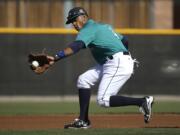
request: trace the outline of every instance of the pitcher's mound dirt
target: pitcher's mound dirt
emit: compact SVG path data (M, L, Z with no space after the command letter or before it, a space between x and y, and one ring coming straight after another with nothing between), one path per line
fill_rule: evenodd
M113 115L90 115L90 119L92 124L92 128L153 128L164 128L162 127L171 128L180 128L180 115L176 114L154 114L149 124L145 124L143 118L143 116L139 114L121 114L117 115L111 114ZM31 130L48 129L63 128L65 123L73 122L71 121L77 116L73 115L57 115L53 116L0 116L0 130Z

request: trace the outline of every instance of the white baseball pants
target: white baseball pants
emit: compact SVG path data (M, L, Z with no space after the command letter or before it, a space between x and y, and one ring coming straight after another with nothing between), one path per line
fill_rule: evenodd
M117 95L121 88L130 77L133 72L134 66L134 61L130 55L124 55L123 52L120 52L113 55L113 59L107 59L106 63L102 65L97 65L91 68L84 73L79 76L77 83L77 87L83 89L89 89L96 84L96 82L100 81L100 82L97 95L97 103L101 106L105 107L109 107L109 104L110 96Z

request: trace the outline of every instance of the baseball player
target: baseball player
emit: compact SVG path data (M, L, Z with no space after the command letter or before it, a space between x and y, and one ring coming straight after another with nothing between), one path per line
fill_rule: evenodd
M122 87L131 76L133 72L134 62L128 50L127 41L124 36L114 32L113 28L107 24L98 23L91 19L89 17L87 13L84 8L80 7L75 7L69 11L67 19L66 24L72 24L77 31L79 32L74 42L70 43L68 47L63 50L59 51L55 56L47 56L49 61L49 65L52 65L56 62L64 58L74 54L83 49L89 48L94 58L98 64L90 68L84 73L80 75L77 81L77 86L79 94L80 116L71 123L65 125L64 127L65 129L74 128L89 128L91 125L90 120L88 116L88 112L91 92L91 88L98 82L100 81L97 94L97 102L100 106L105 107L116 107L132 105L139 106L141 111L144 115L144 122L147 123L150 121L152 105L154 100L152 96L142 97L144 98L138 98L128 97L117 95Z

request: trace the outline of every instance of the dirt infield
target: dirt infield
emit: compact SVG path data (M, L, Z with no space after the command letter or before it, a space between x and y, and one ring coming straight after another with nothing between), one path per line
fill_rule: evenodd
M112 114L114 115L91 115L90 117L92 125L92 128L180 128L180 115L176 114L154 114L149 124L145 124L143 120L143 116L139 114L124 114L116 115ZM53 116L0 116L0 130L31 130L50 129L63 128L64 124L72 121L75 117L74 115L57 115Z

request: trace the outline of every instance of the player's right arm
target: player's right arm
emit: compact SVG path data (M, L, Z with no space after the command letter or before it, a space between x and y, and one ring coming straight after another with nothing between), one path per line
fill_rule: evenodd
M128 44L129 46L128 38L125 36L123 36L121 40L121 41L124 45L127 50L129 49Z
M120 41L121 41L127 50L129 49L128 46L129 44L127 36L122 35L117 33L118 36Z

